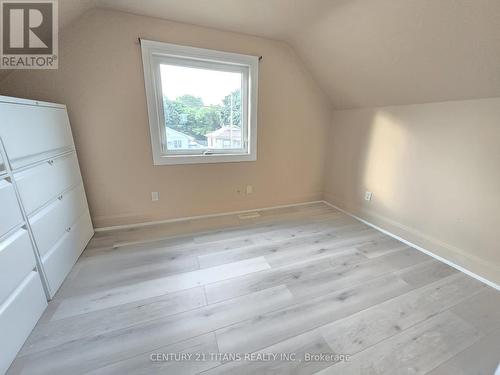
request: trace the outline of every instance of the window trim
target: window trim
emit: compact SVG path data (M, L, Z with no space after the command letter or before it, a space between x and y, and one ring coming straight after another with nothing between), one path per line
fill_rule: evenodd
M185 61L177 57L153 55L151 58L153 59L152 65L154 69L154 78L156 85L156 96L158 101L157 105L163 107L163 97L159 95L162 94L161 69L161 64L202 69L214 71L233 72L241 74L242 78L241 87L242 111L242 118L248 121L248 93L249 71L248 66L221 64L220 62L191 60ZM181 150L169 150L165 148L166 145L161 140L166 139L165 127L159 126L160 135L160 148L162 157L189 155L196 156L203 156L204 152L209 151L213 154L235 155L248 154L248 145L235 149L203 149ZM164 110L158 110L159 124L165 124ZM248 139L248 126L242 126L242 139Z
M153 159L153 165L191 164L208 163L257 161L257 128L258 56L253 56L178 45L141 39L141 46L145 85ZM160 61L176 61L175 65L192 67L194 65L205 67L209 69L220 70L225 65L227 71L247 72L249 79L242 79L242 109L247 112L247 123L242 125L242 143L246 142L243 136L247 131L248 146L240 149L211 150L206 154L207 149L200 149L200 153L196 154L189 150L163 152L164 128L163 99L161 86Z

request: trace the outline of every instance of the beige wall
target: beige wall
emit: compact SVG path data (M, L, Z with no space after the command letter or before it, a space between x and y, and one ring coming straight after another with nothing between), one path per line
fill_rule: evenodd
M500 99L490 99L337 111L332 115L328 101L292 50L284 43L250 36L105 10L94 10L87 13L62 33L59 71L15 72L0 84L0 94L67 103L94 223L98 227L213 213L315 200L323 198L477 273L499 283L500 247L497 234L500 215ZM138 36L148 39L264 56L260 69L258 162L153 167L151 153ZM247 184L254 185L255 193L250 195L237 194ZM375 195L370 204L362 199L366 189ZM150 191L160 191L160 202L151 202Z
M327 130L331 116L329 104L293 51L284 43L255 37L106 10L95 10L87 13L61 34L59 71L15 72L0 84L0 94L59 102L67 104L93 220L97 227L253 208L321 199ZM258 162L171 166L153 166L152 161L140 50L137 40L138 36L154 40L263 56L260 68L258 131ZM242 195L235 192L247 184L254 184L254 195ZM151 203L151 191L160 191L160 201Z
M500 283L500 98L338 111L334 112L330 134L326 167L325 196L328 201L399 235L481 275ZM364 191L373 191L373 200L369 202L364 201Z

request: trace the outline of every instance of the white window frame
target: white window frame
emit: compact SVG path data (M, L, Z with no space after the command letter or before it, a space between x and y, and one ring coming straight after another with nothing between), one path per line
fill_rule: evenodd
M258 91L258 68L259 58L255 56L184 46L141 39L142 56L147 104L154 165L188 164L257 161L257 113ZM213 149L167 150L166 146L165 125L160 69L162 63L180 66L204 68L212 70L233 71L241 73L243 78L241 95L242 101L241 138L242 148L238 149Z

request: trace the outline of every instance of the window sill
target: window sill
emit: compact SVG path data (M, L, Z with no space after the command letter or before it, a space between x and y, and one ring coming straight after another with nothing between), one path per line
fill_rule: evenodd
M188 155L190 156L183 155L175 156L171 155L167 156L160 156L154 155L154 165L167 165L190 164L224 163L239 162L247 162L256 161L257 159L255 154L246 154L222 154L200 155Z

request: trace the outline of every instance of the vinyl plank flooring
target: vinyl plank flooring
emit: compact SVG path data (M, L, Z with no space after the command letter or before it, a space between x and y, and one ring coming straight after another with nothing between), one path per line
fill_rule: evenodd
M353 287L338 291L327 295L312 299L307 299L301 303L276 311L256 317L216 331L219 348L222 352L251 352L325 324L329 322L346 316L407 291L409 287L405 282L395 277L389 277Z
M218 265L254 257L267 255L287 253L295 251L294 256L299 252L304 251L306 246L319 249L321 244L335 241L338 231L327 227L321 230L313 230L309 232L295 233L292 235L288 234L286 238L273 240L266 238L261 244L230 250L220 251L208 254L198 256L200 266L201 268Z
M451 309L453 312L485 334L500 328L500 291L497 291L491 288L486 288L482 292L469 298Z
M330 216L334 211L320 202L309 205L279 208L268 210L257 210L260 216L249 220L254 224L260 225L268 223L285 222L291 222L308 217L314 218L315 217L321 217L325 215ZM249 221L248 219L240 220L240 223Z
M267 312L282 308L290 303L292 296L285 286L281 286L252 294L244 297L204 307L187 312L130 326L126 328L76 340L39 352L24 356L18 357L15 367L21 370L16 373L31 374L51 374L64 372L75 374L79 374L105 366L152 350L204 334L246 319L251 319Z
M460 272L455 269L441 262L429 257L422 253L422 256L427 257L428 261L420 264L410 269L404 269L398 272L398 276L400 277L409 284L415 287L419 287L427 284L431 282L439 280L448 276Z
M89 256L98 256L104 253L111 252L122 244L146 243L160 241L167 241L171 244L184 244L192 242L192 236L186 231L190 224L189 222L173 223L169 224L167 229L160 225L156 225L148 227L142 227L117 230L112 230L108 232L97 232L88 245L83 255L84 257Z
M204 372L204 375L241 374L293 374L297 375L314 373L330 365L331 364L327 362L309 359L306 355L309 355L312 359L312 355L329 354L334 355L331 349L324 340L319 333L313 330L280 342L276 344L252 353L243 353L241 361L232 361L213 368L208 371ZM262 358L262 361L252 360L250 356L246 360L244 354L253 355L253 358Z
M274 268L243 276L226 281L218 282L206 285L205 288L208 303L214 303L241 296L261 290L283 284L287 284L292 280L299 280L308 275L331 268L330 262L321 259L302 263L289 265L284 267Z
M483 289L483 284L461 274L456 274L428 285L374 306L323 327L321 331L323 336L335 352L342 353L355 354L439 313L457 304Z
M385 375L416 374L425 374L440 364L448 360L468 346L481 339L481 334L473 327L449 311L445 311L422 322L390 338L352 356L349 361L337 363L317 373L320 374L338 374L345 375L354 374L358 375L363 374L370 375L381 374Z
M317 273L307 275L299 281L292 281L286 284L294 295L303 297L320 295L365 282L404 268L413 266L421 262L428 261L428 257L423 257L413 249L405 249L376 258L368 259L359 253L355 252L357 256L355 259L345 261L339 257L333 257L329 259L331 268Z
M198 256L199 262L201 267L206 267L223 264L234 261L242 260L251 257L264 256L271 253L281 251L290 251L291 249L313 243L316 241L321 242L332 240L334 236L332 229L323 232L308 234L295 238L290 238L272 241L268 240L264 240L258 244L240 248L232 249L222 249L216 252L203 254Z
M405 269L411 265L423 264L423 262L431 260L434 261L433 259L419 251L410 247L406 246L402 248L395 251L392 251L386 254L383 254L377 257L367 257L375 260L379 259L383 259L387 264L396 269ZM367 255L363 253L365 256Z
M218 351L214 332L212 332L175 344L159 348L153 351L141 354L126 360L117 362L101 368L88 372L87 375L115 375L130 374L139 375L162 374L186 374L193 375L217 366L222 363L215 358L212 360L212 354ZM175 355L174 360L165 360L164 355ZM168 359L173 357L165 357Z
M378 238L373 240L368 243L357 246L358 250L368 257L376 257L382 255L387 254L394 251L400 250L407 247L407 245L387 236L379 236Z
M121 263L125 265L142 265L149 264L187 257L208 255L212 253L229 253L229 250L241 251L245 256L233 259L233 261L246 259L252 257L251 253L246 251L249 246L256 245L268 245L277 240L275 236L282 238L295 238L294 230L302 236L306 236L328 231L335 232L341 229L334 225L335 221L331 218L326 218L319 221L315 220L314 225L302 222L293 226L285 225L281 228L268 228L264 230L260 227L241 230L239 234L224 237L220 235L214 239L203 241L190 240L186 241L159 240L152 242L117 245L107 251L102 251L92 257L87 257L83 260L96 267L105 268L112 267L116 263ZM225 259L221 262L201 265L204 267L224 264L229 262Z
M278 231L264 232L254 236L264 241L277 241L293 239L304 236L317 234L322 232L329 231L335 234L344 232L355 231L360 229L364 226L358 222L348 220L344 217L331 217L329 216L324 218L320 221L316 219L313 222L305 223L295 226L286 226L285 228Z
M426 374L430 375L493 375L500 366L500 329L492 332L489 335L479 340L433 370Z
M224 230L213 233L195 236L193 240L195 244L206 244L215 242L226 241L229 239L248 238L258 238L266 240L279 240L288 239L293 234L304 234L308 233L313 234L318 231L322 231L326 229L333 229L345 225L359 225L359 223L353 220L341 215L327 211L326 213L318 216L308 216L304 218L286 221L272 222L268 224L260 225L256 224L242 229Z
M378 235L371 230L367 230L355 235L341 236L333 236L333 238L315 241L309 245L293 247L284 251L271 253L265 256L266 259L272 267L279 267L287 264L296 263L316 258L317 259L326 258L338 251L351 248L357 248L357 245L368 241L375 236Z
M360 283L388 272L396 271L404 265L407 267L425 261L435 262L428 257L415 250L405 249L379 258L369 259L349 249L346 254L341 252L339 254L347 256L331 256L327 259L315 259L296 264L288 264L282 267L274 267L269 270L237 278L230 281L206 285L207 299L209 303L220 301L281 284L286 283L295 295L316 295L320 293L333 291L352 285L356 282ZM423 268L418 266L419 272L435 265ZM407 270L409 274L413 270Z
M288 266L295 264L302 264L306 261L319 261L324 259L326 261L333 267L340 265L350 265L365 261L367 258L365 257L354 248L349 247L345 248L339 247L330 252L325 248L320 248L314 251L309 252L308 256L298 258L293 256L287 257L285 262L282 256L279 263L274 262L267 257L265 257L272 266L276 268Z
M106 291L110 289L130 285L134 285L139 282L156 279L171 275L194 271L200 268L196 257L192 256L178 257L172 256L168 256L166 260L134 266L123 264L119 261L113 262L112 266L102 263L98 266L89 267L89 266L84 267L80 270L78 278L72 280L68 280L58 292L56 299L72 297L78 295L100 291Z
M202 255L212 252L223 251L248 246L253 244L255 240L250 236L246 238L229 239L225 241L219 241L201 245L192 243L186 244L170 244L169 241L158 241L117 246L113 248L90 257L86 257L83 261L98 266L101 264L110 266L116 261L123 262L129 265L135 264L139 265L144 264L149 264L167 260L172 257L176 259L181 257Z
M450 373L485 374L495 367L500 326L500 294L454 269L322 203L257 211L256 217L244 218L234 214L97 233L48 307L7 374L177 374L310 374L314 373L365 374L438 374ZM332 358L306 361L306 353L343 354L352 354L351 362L332 362ZM281 360L250 360L249 354L265 356L270 353L289 355ZM175 360L151 360L151 355L177 355ZM205 354L204 360L179 360L179 356L196 355ZM232 356L236 353L244 357L241 361Z
M88 247L92 253L98 253L103 249L107 249L117 244L122 244L169 239L174 236L181 236L190 235L194 233L201 234L199 233L227 230L243 226L245 227L283 221L292 221L307 217L313 217L324 214L330 215L336 211L319 202L310 205L298 206L259 211L260 217L254 220L241 220L238 214L231 214L214 217L187 220L134 228L114 230L108 232L98 233L91 241Z
M86 313L130 302L136 300L157 296L163 294L175 292L218 281L227 279L271 268L263 257L259 257L215 267L173 275L159 279L145 281L130 285L110 289L95 293L64 299L54 314L53 319L60 319L75 315Z
M196 309L206 305L203 287L197 287L180 292L168 294L148 299L143 299L138 301L88 313L60 320L50 321L36 326L20 353L24 355L36 352L87 337L97 336L104 333L126 328L132 323L138 324Z

